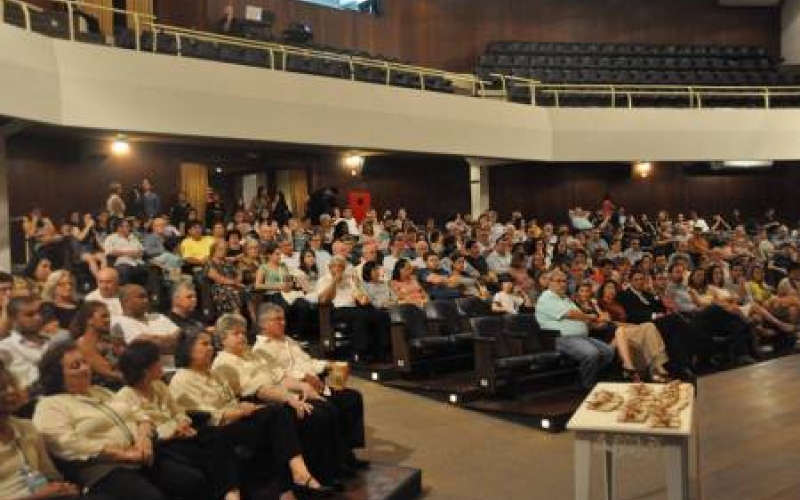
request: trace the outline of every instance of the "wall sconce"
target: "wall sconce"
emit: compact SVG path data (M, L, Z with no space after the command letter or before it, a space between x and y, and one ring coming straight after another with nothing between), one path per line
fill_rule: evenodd
M648 178L652 174L653 164L650 162L641 161L634 163L633 168L633 172L634 176L644 179Z
M111 151L114 156L125 156L130 154L131 148L126 136L121 134L119 134L114 140L111 145Z
M343 163L346 169L350 172L351 176L355 177L361 174L364 166L365 161L365 157L361 155L348 155L343 158Z

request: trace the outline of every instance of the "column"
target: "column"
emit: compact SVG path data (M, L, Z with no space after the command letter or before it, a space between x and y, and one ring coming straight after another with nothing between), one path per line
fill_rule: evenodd
M479 158L466 158L469 165L469 173L471 197L471 212L473 219L477 219L481 214L490 208L490 197L488 177L488 162Z
M785 59L785 64L792 65L796 65L800 64L800 0L784 0L781 7L781 56Z
M6 138L4 134L0 133L0 270L11 272L10 237L10 221L8 191L8 162L6 156Z

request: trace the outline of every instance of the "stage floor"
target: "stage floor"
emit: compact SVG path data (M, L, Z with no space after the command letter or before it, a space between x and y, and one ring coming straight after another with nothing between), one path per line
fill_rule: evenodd
M571 433L551 434L407 392L355 379L353 385L364 391L367 413L369 447L365 455L377 461L421 469L424 475L423 490L425 500L484 500L492 498L524 498L530 500L571 500L573 496L573 439ZM800 356L795 355L743 368L702 377L699 382L697 409L700 437L701 486L704 500L798 500L800 494ZM661 454L646 449L642 454L624 456L619 459L619 500L658 500L666 498ZM600 498L602 484L599 469L592 474L593 498Z

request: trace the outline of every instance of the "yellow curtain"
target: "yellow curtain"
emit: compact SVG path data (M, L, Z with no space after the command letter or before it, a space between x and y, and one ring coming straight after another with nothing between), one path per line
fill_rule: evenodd
M204 217L208 190L208 170L205 165L192 163L182 163L180 167L181 169L181 190L186 193L187 199L192 206L197 209L198 215L201 219Z
M81 9L87 14L95 17L98 19L102 33L106 35L113 34L113 11L104 9L82 6ZM83 4L90 4L109 9L113 7L113 0L83 0Z
M142 14L148 14L152 15L154 11L153 0L126 0L126 10ZM132 29L135 27L134 15L128 15L128 27ZM140 18L140 21L144 23L148 19Z
M292 205L290 208L295 217L302 217L305 213L308 197L308 187L306 171L304 170L292 170L290 174L291 194Z

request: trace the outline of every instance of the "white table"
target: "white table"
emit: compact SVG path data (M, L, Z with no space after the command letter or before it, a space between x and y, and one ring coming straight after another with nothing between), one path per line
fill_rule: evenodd
M681 428L650 428L647 423L630 423L617 421L619 410L608 412L589 410L585 403L595 393L600 390L608 390L623 395L627 403L630 396L628 388L631 384L615 383L599 383L593 390L567 424L567 428L575 432L575 500L589 500L590 487L591 453L592 443L603 446L604 464L605 500L614 500L616 496L614 461L615 448L621 445L654 446L659 447L663 453L668 496L668 500L690 500L689 462L691 439L694 434L694 391L690 389L689 404L680 414ZM650 384L656 391L660 391L663 385Z

